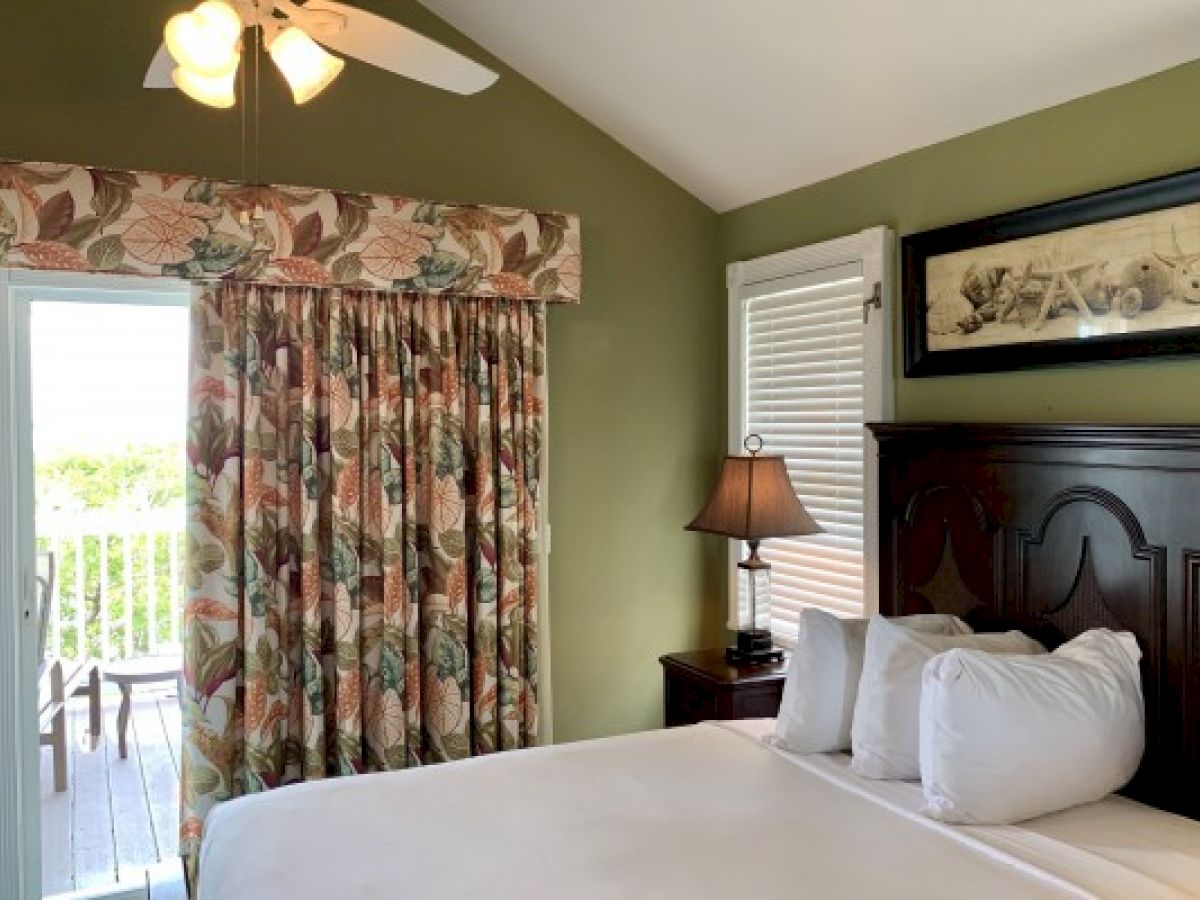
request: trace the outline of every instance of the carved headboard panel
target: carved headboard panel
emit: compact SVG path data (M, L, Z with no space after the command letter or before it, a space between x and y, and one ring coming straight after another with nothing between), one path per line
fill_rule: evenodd
M1081 425L882 425L869 426L878 440L880 459L880 608L884 614L932 611L957 613L979 629L1022 628L1051 647L1094 626L1134 632L1140 642L1147 713L1147 753L1140 772L1126 793L1153 805L1200 817L1200 428Z

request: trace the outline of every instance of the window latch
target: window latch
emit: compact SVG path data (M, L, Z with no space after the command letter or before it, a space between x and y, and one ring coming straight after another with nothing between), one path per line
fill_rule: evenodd
M863 325L869 324L869 312L871 308L882 309L881 286L881 282L875 281L872 293L868 296L864 297L863 304Z

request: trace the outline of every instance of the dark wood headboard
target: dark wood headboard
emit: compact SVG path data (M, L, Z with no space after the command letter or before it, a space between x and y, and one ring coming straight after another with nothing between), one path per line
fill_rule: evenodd
M1138 775L1125 793L1152 805L1200 818L1200 428L1176 426L882 424L869 426L878 441L880 458L880 611L888 615L930 611L957 613L981 631L1017 626L1053 646L1093 626L1132 631L1140 641L1147 717L1147 752Z

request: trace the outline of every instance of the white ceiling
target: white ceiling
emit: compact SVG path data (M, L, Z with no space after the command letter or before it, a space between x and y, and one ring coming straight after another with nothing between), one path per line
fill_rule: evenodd
M1200 3L1195 0L680 0L421 0L429 8L719 211L730 209L964 133L1128 81L1200 57ZM1196 115L1200 97L1180 97L1180 115Z

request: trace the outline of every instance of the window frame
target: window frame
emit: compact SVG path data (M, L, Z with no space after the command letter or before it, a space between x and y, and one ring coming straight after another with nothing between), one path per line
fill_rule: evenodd
M753 259L735 262L727 265L728 315L728 388L727 453L735 455L743 452L743 425L747 390L746 355L746 289L763 282L791 278L825 269L860 263L865 290L864 307L868 315L863 339L864 421L891 421L894 416L894 330L896 237L887 226L877 226L849 235ZM864 616L876 613L879 601L878 456L874 438L867 432L864 439L863 569L864 573ZM739 610L736 563L741 557L741 542L730 539L728 557L728 629L737 630L740 616ZM866 299L878 284L881 306L868 308Z

